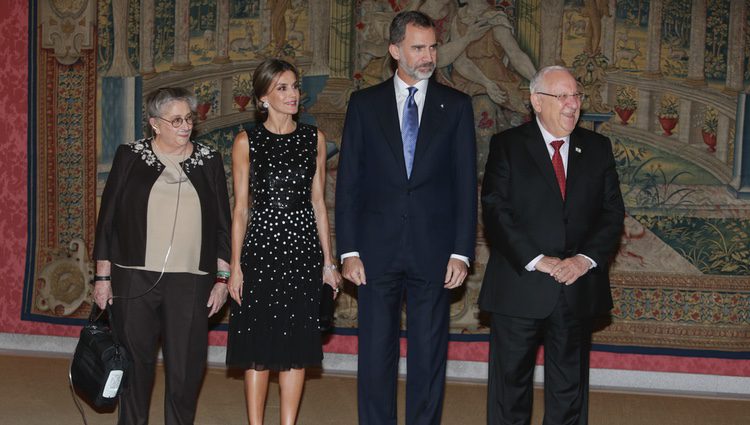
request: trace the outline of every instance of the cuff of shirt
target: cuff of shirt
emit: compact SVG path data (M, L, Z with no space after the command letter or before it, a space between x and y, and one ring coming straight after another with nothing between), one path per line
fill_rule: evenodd
M341 255L340 258L343 263L343 261L344 259L350 257L359 257L359 252L355 251L351 251L353 252L348 252Z
M453 254L449 257L452 258L458 259L464 262L467 266L468 267L470 267L470 263L468 257L456 254ZM359 257L359 252L355 251L351 251L353 252L348 252L341 255L340 257L342 262L343 262L343 260L349 257Z
M468 257L456 254L452 254L449 258L458 259L462 261L468 266L466 267L470 267L470 263Z
M583 254L578 254L576 255L581 256L585 258L590 261L591 265L590 265L589 269L592 269L597 266L597 264L594 260L587 256Z
M536 270L535 265L545 256L542 254L540 254L529 262L525 267L526 270L531 272Z

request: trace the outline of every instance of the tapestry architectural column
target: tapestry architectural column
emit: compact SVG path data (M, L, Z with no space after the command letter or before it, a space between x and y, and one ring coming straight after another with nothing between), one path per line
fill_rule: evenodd
M707 15L706 0L693 0L691 12L690 45L688 64L688 75L685 81L688 85L695 86L706 86L704 69L706 34L706 19Z
M140 115L140 106L137 101L140 88L141 79L129 59L127 41L128 0L113 0L111 4L112 12L114 40L113 59L110 69L105 72L101 81L101 131L100 160L104 162L110 161L119 145L142 137L142 121Z
M155 9L154 0L141 0L140 39L140 73L144 79L152 78L156 73L154 65L153 45L155 25Z
M652 127L653 118L653 106L655 102L652 91L650 90L638 88L637 91L638 106L636 110L636 127L640 129L649 131Z
M330 24L330 2L327 0L311 0L309 6L309 10L311 37L312 61L308 75L326 75L330 74L330 69L328 63L329 46Z
M217 21L215 33L215 43L216 53L212 61L213 63L222 64L230 62L228 51L229 41L229 19L230 9L229 0L217 0Z
M128 0L112 0L112 10L114 33L114 38L113 61L111 66L104 76L113 77L125 77L134 76L137 74L129 60L128 55L128 50L127 23L128 15L127 10L128 4Z
M171 70L182 71L192 69L192 66L189 57L189 0L176 0L175 5L175 28L174 53L173 62L171 66Z
M334 31L329 31L329 58L328 63L331 69L331 78L345 78L345 84L352 84L349 80L352 76L351 65L351 38L339 36L342 34L350 34L353 29L352 17L354 12L353 2L330 2L330 11L331 27L337 29Z
M564 13L564 0L550 0L544 2L544 7L540 7L540 39L544 41L540 43L540 55L538 67L541 68L546 66L562 64L561 54L562 20Z
M723 91L728 94L735 95L744 90L744 51L745 37L746 5L745 1L730 1L729 24L729 33L727 55L727 70L725 87Z
M602 17L602 29L603 27L602 41L600 45L601 52L609 61L610 67L614 62L615 32L615 26L616 4L615 0L608 0L608 6L609 16ZM610 97L610 91L615 89L608 84L602 84L602 99L606 102Z
M261 36L260 49L263 49L270 45L271 41L271 9L270 0L261 0L260 4L261 26Z
M683 98L679 99L679 117L683 117L678 122L679 131L677 135L678 140L688 145L694 133L694 128L697 129L696 123L689 119L694 113L697 115L701 105L696 102Z
M603 30L602 32L601 51L609 60L610 65L614 58L615 34L615 26L616 4L616 0L608 0L608 6L609 16L602 17L602 26Z
M649 8L649 16L647 32L647 42L646 67L643 76L647 78L657 78L661 76L660 67L661 39L662 18L663 4L663 0L651 0Z
M735 128L732 124L729 117L723 114L719 114L717 129L717 139L718 141L715 154L718 159L725 163L729 157L729 146L730 128Z

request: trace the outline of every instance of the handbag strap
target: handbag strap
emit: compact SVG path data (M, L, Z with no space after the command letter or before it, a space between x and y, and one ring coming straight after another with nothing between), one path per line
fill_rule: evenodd
M112 336L114 342L121 345L114 323L112 308L106 308L103 310L95 303L93 303L89 317L89 323L99 326L103 326L102 314L107 313L106 322Z

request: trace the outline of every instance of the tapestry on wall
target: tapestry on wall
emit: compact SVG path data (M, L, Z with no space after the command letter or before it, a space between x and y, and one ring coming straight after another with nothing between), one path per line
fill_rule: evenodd
M87 259L91 246L96 193L100 193L114 151L124 130L108 131L107 124L138 121L141 97L162 86L178 84L193 88L199 98L199 140L215 146L223 154L231 193L231 139L242 126L252 125L249 81L255 66L265 57L278 56L294 62L302 70L302 120L316 123L334 143L340 140L347 99L352 91L379 83L391 75L386 29L397 11L412 7L427 13L436 23L441 63L435 78L473 96L480 184L492 134L529 120L528 81L540 65L565 64L575 75L587 95L581 124L611 137L626 205L625 229L611 275L615 308L593 338L600 346L699 351L713 355L750 356L750 204L736 175L747 172L735 155L746 142L734 130L745 118L738 109L738 96L750 76L744 68L750 49L742 49L749 23L731 17L747 15L748 2L707 1L704 10L692 10L688 2L637 2L549 1L544 8L541 0L491 1L484 0L398 1L246 1L244 7L192 4L185 12L186 28L175 25L175 1L156 0L154 11L142 11L133 0L125 11L99 7L98 64L90 54L71 67L39 66L37 180L33 267L28 269L25 319L59 321L85 317L89 303L83 285L92 271ZM480 225L476 260L465 286L453 294L450 325L456 339L487 341L488 329L476 305L488 253ZM337 302L337 331L351 334L357 327L357 291L349 285ZM328 163L327 204L332 213L337 161L335 155ZM96 65L102 78L99 105L95 111ZM101 136L93 133L98 111L103 118ZM119 44L114 38L118 24L128 40ZM111 107L114 98L127 100L124 108ZM702 31L689 30L691 21L703 22ZM70 110L81 111L84 116L59 115ZM135 139L141 124L125 133ZM113 96L134 91L137 96ZM83 84L69 84L76 76Z

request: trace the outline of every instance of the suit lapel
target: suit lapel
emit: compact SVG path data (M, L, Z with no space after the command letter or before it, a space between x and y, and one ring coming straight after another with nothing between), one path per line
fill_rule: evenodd
M418 162L424 157L425 153L431 144L429 140L434 140L436 132L441 128L441 124L443 120L444 105L441 101L440 87L431 80L429 82L424 105L424 109L422 113L415 152L415 156L413 169L417 167Z
M551 189L557 193L560 200L562 201L562 196L554 171L553 165L543 137L536 121L534 120L528 124L527 131L529 133L526 138L526 146L544 181L549 185Z
M570 137L570 144L568 154L566 186L566 193L569 195L576 186L580 176L584 171L581 163L583 151L582 152L580 137L578 137L577 132L574 130Z
M387 143L391 150L404 176L406 176L406 170L403 152L403 146L396 102L393 77L381 84L381 91L377 102L374 106L373 110L377 117Z

